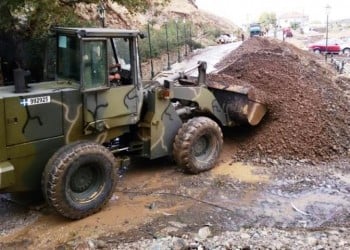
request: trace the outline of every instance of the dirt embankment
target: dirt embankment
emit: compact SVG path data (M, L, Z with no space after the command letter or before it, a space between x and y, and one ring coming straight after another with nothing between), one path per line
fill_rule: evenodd
M226 83L229 79L232 84L247 82L266 93L266 100L269 111L263 122L243 139L238 140L238 149L235 153L237 158L244 159L259 156L264 156L276 158L280 157L292 159L307 159L313 161L322 161L350 154L350 109L349 100L344 93L342 86L350 84L350 80L346 78L339 78L334 70L323 63L321 57L299 49L290 44L267 38L256 37L247 40L239 48L228 55L216 66L221 69L215 74L208 76L212 81Z

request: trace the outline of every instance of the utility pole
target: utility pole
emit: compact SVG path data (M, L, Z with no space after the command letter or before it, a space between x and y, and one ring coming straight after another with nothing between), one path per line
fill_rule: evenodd
M186 24L186 20L184 17L183 21L184 27L184 40L185 54L184 56L186 57L187 55L187 39Z
M330 5L327 4L325 8L326 8L326 45L325 60L327 63L328 49L328 33L329 21L329 17L330 9L331 9Z
M153 60L151 39L150 24L150 22L148 22L148 33L149 49L149 53L151 65L151 78L155 77L154 76Z
M178 60L176 61L180 62L181 58L180 57L179 39L178 24L178 19L175 20L176 26L176 31L177 47L177 54Z
M168 35L168 20L166 20L165 25L166 42L167 58L167 70L170 70L171 69L170 64L169 46Z
M191 53L193 51L193 47L192 44L193 46L192 39L192 23L190 20L189 33L189 49Z
M104 29L105 25L105 19L106 9L104 5L103 1L100 1L97 7L97 10L101 24L101 28L102 26Z

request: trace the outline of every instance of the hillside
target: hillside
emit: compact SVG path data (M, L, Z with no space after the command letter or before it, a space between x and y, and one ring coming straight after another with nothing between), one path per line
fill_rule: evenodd
M237 33L237 34L241 32L239 28L230 21L216 16L200 10L198 8L192 0L170 0L169 3L164 6L157 4L157 0L152 0L154 6L144 13L130 13L125 7L107 0L106 9L106 17L105 22L107 27L135 29L140 29L151 20L154 27L159 27L168 20L178 20L182 22L185 20L192 23L197 31L196 35L199 40L200 38L205 45L211 42L205 40L206 36L205 32L209 29L214 30L218 32ZM84 19L91 21L98 20L97 8L97 4L79 4L76 12Z
M171 0L165 5L157 4L158 0L152 0L153 6L144 13L131 13L124 7L116 3L108 1L106 5L106 14L105 23L106 27L133 29L137 29L147 33L147 26L148 22L152 24L152 36L153 60L152 64L154 68L152 69L149 61L143 61L142 68L142 74L144 79L152 79L151 72L158 73L166 68L167 62L165 47L164 32L164 26L165 22L173 23L172 30L169 24L169 36L170 60L172 64L184 56L186 48L183 46L184 34L188 36L188 32L192 32L190 40L197 45L197 47L213 45L216 37L223 33L227 33L239 35L242 31L230 21L221 17L199 10L194 1L188 0ZM76 13L84 19L94 23L98 19L97 8L97 4L80 4ZM143 41L139 41L141 58L149 58L149 47L148 38ZM178 35L174 27L176 21L179 28ZM187 33L184 29L184 23L186 23L187 29ZM178 43L181 45L178 50ZM189 50L189 43L187 48Z

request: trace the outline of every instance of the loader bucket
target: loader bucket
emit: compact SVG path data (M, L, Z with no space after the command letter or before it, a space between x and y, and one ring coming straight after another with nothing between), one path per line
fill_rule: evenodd
M259 124L262 119L267 112L267 108L265 102L265 94L251 86L247 86L231 85L227 86L213 82L207 84L211 90L221 106L224 110L231 126L235 125L244 124L249 124L253 126Z

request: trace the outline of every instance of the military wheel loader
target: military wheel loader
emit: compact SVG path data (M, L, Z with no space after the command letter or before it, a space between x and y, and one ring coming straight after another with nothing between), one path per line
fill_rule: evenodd
M66 28L60 27L54 29L57 45L56 80L26 85L24 79L25 71L19 68L14 71L14 86L0 86L0 192L7 193L41 190L48 204L61 215L71 219L83 218L98 211L107 203L114 191L116 183L116 169L134 157L153 159L166 156L170 156L189 173L197 173L214 168L223 144L222 126L232 126L242 123L257 125L266 113L266 106L250 96L250 90L237 86L210 86L206 81L206 63L198 62L198 77L194 78L188 77L185 72L174 73L160 77L154 80L142 81L138 51L138 39L143 35L138 31L95 28ZM110 70L119 72L121 79L109 81Z

